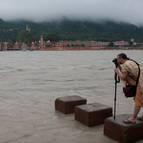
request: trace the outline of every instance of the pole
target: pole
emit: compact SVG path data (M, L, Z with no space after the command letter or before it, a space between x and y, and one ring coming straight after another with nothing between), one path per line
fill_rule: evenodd
M117 96L116 98L117 92L117 83L121 82L120 81L120 79L118 75L117 74L117 73L114 74L115 86L115 90L114 103L114 115L113 116L115 121L116 115L116 100ZM111 61L115 64L116 69L119 65L117 58L115 58Z
M116 115L116 100L117 96L116 98L117 92L117 74L116 72L114 77L115 79L115 90L114 103L114 115L113 116L115 121Z
M120 81L119 75L118 77L116 72L114 76L115 82L115 90L114 103L114 115L113 116L115 121L116 115L116 106L117 92L117 83L121 82ZM117 69L117 64L116 67Z

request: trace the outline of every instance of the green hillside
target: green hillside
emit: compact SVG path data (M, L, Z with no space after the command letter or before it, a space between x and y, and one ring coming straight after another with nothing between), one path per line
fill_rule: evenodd
M138 27L134 25L125 23L117 23L109 21L106 21L98 23L93 22L89 21L73 21L66 19L61 21L57 21L47 22L37 23L26 21L17 21L7 22L0 19L0 41L14 41L23 39L21 37L25 35L27 37L31 40L39 40L41 34L42 35L43 35L45 39L48 35L53 34L57 36L60 40L86 40L107 41L111 41L124 40L128 41L132 38L134 38L136 42L137 41L143 41L143 27ZM25 32L26 26L27 24L30 29L31 29L28 36L26 34L22 34Z

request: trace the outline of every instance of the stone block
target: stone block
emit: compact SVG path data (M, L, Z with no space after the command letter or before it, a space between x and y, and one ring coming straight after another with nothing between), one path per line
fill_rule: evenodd
M97 125L102 124L104 123L104 119L108 117L112 116L112 108L108 106L98 103L91 103L93 104L89 104L77 106L75 108L75 120L79 121L84 124L88 126L93 126Z
M104 127L104 135L105 135L113 139L123 143L132 143L141 139L143 139L143 121L137 121L136 124L127 124L123 123L123 120L127 119L132 116L131 115L127 115L123 114L124 115L120 115L116 116L116 117L115 121L112 116L112 118L108 118L105 120Z
M75 96L77 95L73 96L68 96L60 97L55 100L55 110L57 110L65 114L69 114L74 112L74 107L78 105L86 104L87 100L86 99L79 96Z

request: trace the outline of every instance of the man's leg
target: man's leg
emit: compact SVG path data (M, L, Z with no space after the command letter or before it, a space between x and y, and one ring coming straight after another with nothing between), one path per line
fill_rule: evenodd
M141 108L142 107L138 106L135 104L133 115L132 119L133 118L135 120Z
M135 104L133 115L132 117L128 118L128 119L123 121L123 122L128 124L129 123L136 123L136 119L139 112L141 108L142 107L138 106Z

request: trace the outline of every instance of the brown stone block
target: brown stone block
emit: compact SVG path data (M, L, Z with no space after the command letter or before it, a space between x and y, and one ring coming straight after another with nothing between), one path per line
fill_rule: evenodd
M93 104L89 104L77 106L75 108L75 120L79 121L84 124L88 126L92 126L102 124L104 123L104 119L108 117L112 116L112 108L108 106L102 104L96 103L91 103Z
M75 96L77 95L73 96L70 96L60 97L55 100L55 109L65 114L73 113L74 111L74 107L78 105L86 104L87 100L79 96Z
M115 120L112 118L108 118L105 120L104 127L104 134L109 137L120 142L125 143L132 143L141 139L143 139L143 121L137 121L136 124L127 124L123 123L123 120L127 119L132 116L131 115L127 115L123 114L125 115L118 115Z

